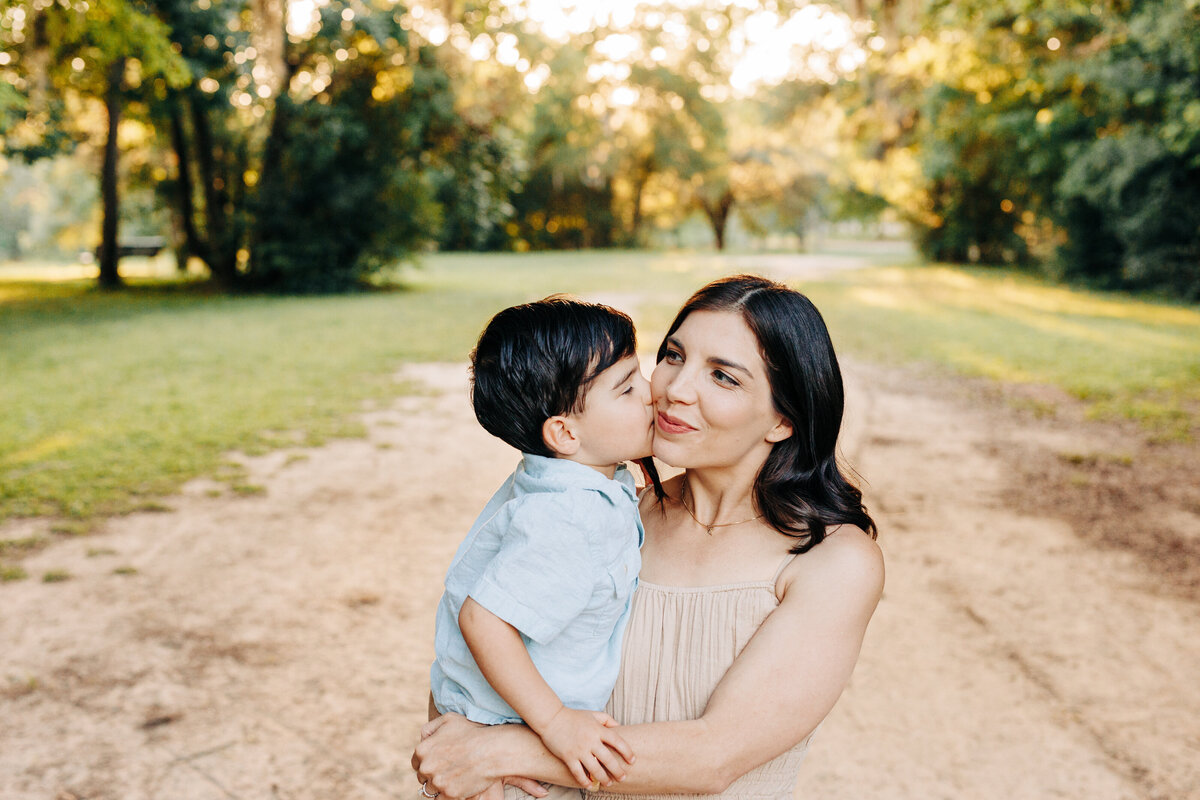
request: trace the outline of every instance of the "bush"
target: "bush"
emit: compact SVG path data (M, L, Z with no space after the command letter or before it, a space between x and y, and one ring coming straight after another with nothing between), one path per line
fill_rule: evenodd
M514 210L510 196L519 189L517 152L518 146L506 129L497 125L492 131L463 121L458 126L451 146L446 154L444 166L433 173L435 198L442 210L443 221L438 239L439 250L483 251L509 249L510 237L506 231L506 224L513 218Z
M1073 162L1058 186L1064 209L1064 220L1069 242L1058 251L1062 273L1111 288L1154 290L1187 300L1200 300L1200 170L1169 151L1163 142L1145 130L1135 129L1123 136L1098 139Z
M407 74L412 85L382 100L377 76L390 67L382 59L360 55L337 70L327 94L301 104L281 96L272 146L279 147L275 168L266 166L254 214L256 225L251 257L244 279L251 288L284 292L334 292L355 288L374 272L400 261L436 234L441 221L425 169L432 140L445 136L452 121L453 100L447 74L436 64L432 50L425 50Z

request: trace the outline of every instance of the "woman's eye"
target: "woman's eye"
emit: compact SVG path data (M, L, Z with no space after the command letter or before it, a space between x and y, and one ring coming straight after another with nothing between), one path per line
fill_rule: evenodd
M631 394L633 390L633 386L632 385L628 387L620 394L623 396Z
M670 363L677 363L682 361L682 354L674 350L668 349L664 356L664 360Z
M741 385L732 376L720 370L714 370L713 375L714 379L720 384L728 386L736 386Z

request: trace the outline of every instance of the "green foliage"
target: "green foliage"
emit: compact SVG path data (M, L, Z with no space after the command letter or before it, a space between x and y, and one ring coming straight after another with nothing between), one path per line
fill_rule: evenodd
M1200 9L1191 4L1156 2L1135 5L1106 48L1079 64L1078 73L1093 89L1099 136L1074 146L1074 158L1057 187L1068 243L1059 250L1059 267L1063 273L1114 288L1149 289L1192 300L1200 298ZM1108 244L1111 255L1094 252L1093 239Z
M907 216L917 225L919 242L927 256L939 260L999 263L1038 258L1051 273L1105 287L1158 291L1186 299L1200 298L1200 212L1196 212L1200 165L1200 6L1172 1L1046 3L1024 0L997 3L964 0L931 4L908 40L895 42L871 63L874 97L865 100L882 119L876 140L885 153L907 147L921 166L921 184L905 198ZM908 121L893 110L906 105L919 112Z
M1060 251L1063 273L1112 288L1146 288L1194 300L1200 298L1200 166L1190 167L1168 151L1160 139L1135 129L1118 138L1105 138L1088 147L1066 173L1059 187L1068 213L1065 222L1072 236Z
M280 154L279 167L263 176L256 208L256 241L246 280L255 287L279 291L341 291L361 284L366 276L403 258L438 225L430 187L418 168L422 152L447 133L452 122L452 102L447 78L431 49L420 50L416 61L392 81L409 81L405 91L380 99L379 75L391 73L386 53L377 45L374 56L363 54L362 38L357 40L360 55L337 70L324 100L299 103L282 96L275 110L280 118L274 132ZM313 40L334 50L346 45L332 31ZM396 23L370 34L385 39L407 35ZM340 18L327 11L327 28L340 29Z
M196 4L187 0L97 0L86 7L29 1L0 12L0 41L17 45L1 71L0 117L6 150L30 157L72 147L83 138L84 127L71 125L71 96L99 98L108 90L108 64L126 63L126 118L145 124L153 134L139 141L124 176L123 196L137 222L158 232L168 221L180 265L195 255L223 288L294 292L341 291L361 285L364 278L436 237L441 209L433 198L434 167L444 167L456 118L450 78L433 48L410 46L405 9L388 4L337 2L320 4L320 26L303 36L285 35L279 5L245 1ZM481 174L489 167L460 157L450 172ZM493 232L504 223L504 188L495 193ZM485 161L497 154L485 147L467 148ZM136 181L156 187L157 194L133 191ZM151 212L160 201L171 211L162 218ZM462 221L475 208L455 209ZM459 133L472 138L476 131L463 125Z
M937 84L926 92L927 97L917 134L921 139L921 161L926 184L927 203L924 210L928 223L917 227L917 243L924 255L931 260L956 263L979 262L995 264L1021 262L1028 258L1028 246L1017 230L1020 220L1018 209L1026 209L1037 200L1036 179L1030 175L1029 153L1017 146L1027 131L1035 126L1034 111L1018 107L1001 107L1001 102L987 97L989 103L980 103L975 92ZM1026 144L1037 147L1040 141Z
M498 124L489 127L472 125L461 119L455 126L441 166L431 170L434 198L442 210L442 223L438 241L439 249L479 251L508 249L511 239L506 226L516 211L509 199L520 190L521 162L517 143L509 130Z
M887 201L878 195L866 192L855 186L838 185L830 188L827 201L829 208L829 218L836 221L868 221L876 219L888 208Z
M0 11L0 48L10 56L7 69L9 80L0 82L0 138L6 151L31 161L68 150L85 135L78 127L78 111L71 98L99 98L107 89L107 72L110 64L126 61L126 80L150 81L159 77L172 86L183 86L191 79L183 61L171 46L167 27L153 15L152 4L138 0L90 0L88 4L50 3L25 0L6 4Z
M513 200L519 247L548 248L606 247L615 244L620 238L613 183L618 161L613 146L623 144L616 136L607 146L604 120L579 98L590 97L595 85L587 79L588 48L561 46L550 52L546 61L551 75L536 96L527 144L529 174Z

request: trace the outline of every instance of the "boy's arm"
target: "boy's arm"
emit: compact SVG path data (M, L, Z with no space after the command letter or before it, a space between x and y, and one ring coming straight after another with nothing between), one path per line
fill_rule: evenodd
M560 700L538 672L517 629L482 606L471 597L467 597L460 612L459 625L464 639L483 675L497 692L531 728L539 732L562 706Z
M620 780L625 773L619 757L632 764L633 753L621 737L609 729L617 723L601 712L565 708L560 700L537 670L517 629L468 596L459 614L459 627L481 673L493 688L543 740L548 748L563 760L581 786L588 786L596 780Z

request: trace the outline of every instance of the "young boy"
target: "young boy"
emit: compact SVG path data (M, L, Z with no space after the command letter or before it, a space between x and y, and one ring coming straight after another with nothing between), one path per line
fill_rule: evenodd
M610 307L556 297L503 310L490 321L472 354L472 399L477 418L486 430L523 452L522 462L486 505L462 543L448 571L436 619L435 660L430 673L435 707L486 724L525 722L567 766L582 787L605 781L622 758L632 764L633 753L613 729L615 720L601 712L614 685L619 665L621 640L640 565L641 527L633 478L622 462L650 455L653 419L649 388L636 358L634 326L628 316Z

